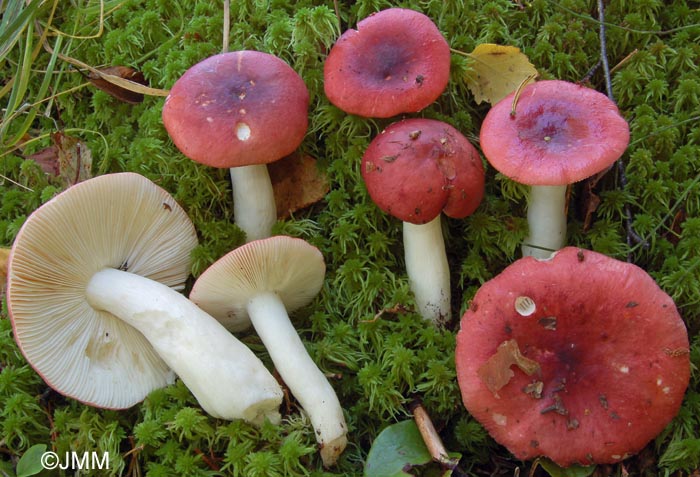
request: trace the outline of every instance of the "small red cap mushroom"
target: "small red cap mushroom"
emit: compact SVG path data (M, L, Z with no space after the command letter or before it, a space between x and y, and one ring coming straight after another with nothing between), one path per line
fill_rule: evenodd
M639 451L664 428L679 410L690 376L689 345L687 330L672 300L645 271L635 265L619 261L598 253L567 247L555 253L552 259L541 261L529 256L518 260L480 288L463 318L457 338L456 355L457 376L466 408L496 440L522 460L544 455L563 467L575 464L615 463Z
M471 214L481 202L484 191L484 169L478 152L462 134L449 124L437 120L413 118L393 123L372 140L365 152L362 162L362 174L371 198L381 209L405 222L421 224L431 221L442 212L453 218L462 218Z
M304 82L296 72L280 58L263 52L244 50L211 56L190 68L175 82L164 104L162 118L170 137L183 154L200 163L219 168L225 168L273 162L293 152L301 143L307 131L309 94Z
M590 88L562 80L546 80L533 83L523 88L513 107L515 92L508 96L492 107L482 123L480 135L480 146L488 161L504 175L520 183L531 185L567 185L587 178L607 168L623 154L629 142L629 125L619 112L616 104L603 94Z
M436 100L445 89L449 80L450 62L450 47L431 19L420 12L399 8L390 8L373 14L359 22L356 30L347 30L332 47L324 66L324 89L329 100L339 108L349 113L365 117L385 118L408 112L420 111Z

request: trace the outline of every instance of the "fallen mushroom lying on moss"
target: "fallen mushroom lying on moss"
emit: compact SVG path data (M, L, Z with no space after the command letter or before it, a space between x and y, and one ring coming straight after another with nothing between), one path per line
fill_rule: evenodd
M518 260L480 288L462 319L456 347L457 376L465 407L493 436L520 460L544 456L563 466L618 462L639 451L665 427L678 412L690 377L689 344L687 330L671 298L640 267L594 252L566 246L547 261L526 257Z
M333 465L346 447L347 426L337 395L325 376L312 360L291 323L288 313L310 302L320 290L325 276L325 263L319 250L301 239L284 236L277 236L251 242L232 251L217 261L197 279L190 294L190 299L224 324L230 330L241 330L253 326L265 345L281 377L309 416L321 448L321 455L325 466Z
M33 212L21 229L13 245L9 263L7 301L16 341L27 360L49 385L61 393L93 406L119 409L129 407L141 401L152 390L172 383L176 373L210 415L220 418L241 419L260 425L265 419L278 422L282 393L280 386L258 358L219 323L178 292L189 274L190 254L198 242L190 219L169 194L142 176L130 172L99 176L72 186Z

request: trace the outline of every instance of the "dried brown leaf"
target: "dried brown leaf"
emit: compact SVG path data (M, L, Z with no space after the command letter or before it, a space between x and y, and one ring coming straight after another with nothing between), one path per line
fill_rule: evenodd
M132 104L136 104L143 101L144 95L140 87L148 87L148 84L142 72L126 66L112 66L93 70L87 76L88 80L96 87L101 90L122 101Z
M51 135L57 148L57 159L59 172L59 176L68 187L92 177L92 158L91 151L83 141L78 138L66 135L60 132Z
M600 204L601 200L599 196L594 191L600 180L605 176L612 166L592 176L584 181L580 201L583 218L583 231L585 232L589 230L592 224L593 216Z
M289 217L291 213L309 206L325 197L330 188L327 177L319 170L315 159L311 156L295 153L278 161L268 164L268 168L274 192L278 218L283 219Z
M58 148L55 144L29 155L25 158L37 162L44 172L52 176L59 176L58 153Z

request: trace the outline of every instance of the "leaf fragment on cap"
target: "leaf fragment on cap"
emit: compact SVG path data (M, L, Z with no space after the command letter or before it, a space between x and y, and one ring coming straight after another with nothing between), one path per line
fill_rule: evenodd
M488 359L478 370L478 376L494 395L509 382L515 373L510 369L512 365L516 365L526 374L530 376L536 373L540 370L540 366L537 362L522 355L517 342L514 338L500 344L497 349L495 354Z

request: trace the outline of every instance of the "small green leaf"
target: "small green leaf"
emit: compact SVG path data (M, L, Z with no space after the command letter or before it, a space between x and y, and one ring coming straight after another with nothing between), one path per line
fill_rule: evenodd
M596 467L595 465L587 466L574 465L564 468L547 459L539 459L538 464L552 477L587 477L593 474Z
M16 472L16 477L26 477L38 474L43 470L42 461L42 456L46 451L47 447L46 444L36 444L28 449L22 456L17 463Z
M384 428L376 438L369 452L364 471L365 477L404 477L412 474L408 472L413 466L425 464L431 461L431 456L422 438L414 421L410 420L397 423Z

